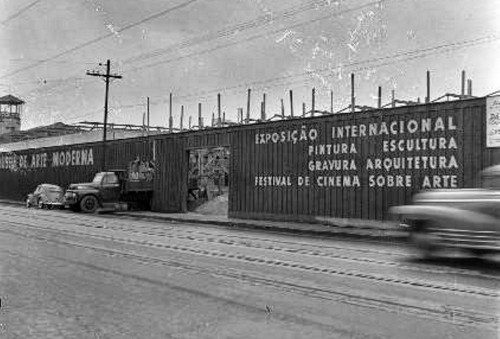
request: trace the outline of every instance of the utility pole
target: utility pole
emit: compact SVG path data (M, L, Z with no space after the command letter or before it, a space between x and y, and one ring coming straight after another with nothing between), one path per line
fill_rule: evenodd
M110 79L121 79L122 77L121 75L111 74L110 72L111 64L109 58L106 63L106 73L104 74L94 71L87 71L86 74L91 76L95 76L104 78L105 82L105 93L104 116L103 140L102 170L105 171L106 163L106 137L107 129L108 109L108 105L109 87Z

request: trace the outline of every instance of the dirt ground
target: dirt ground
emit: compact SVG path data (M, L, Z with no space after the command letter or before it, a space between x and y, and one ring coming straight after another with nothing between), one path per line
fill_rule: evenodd
M206 215L228 215L228 194L227 192L222 195L216 197L208 201L196 208L194 212Z

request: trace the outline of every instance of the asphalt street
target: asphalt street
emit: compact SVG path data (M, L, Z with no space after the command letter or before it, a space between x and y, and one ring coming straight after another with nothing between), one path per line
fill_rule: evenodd
M289 235L202 225L141 220L112 215L87 215L65 211L52 211L0 205L0 338L385 338L499 338L499 304L500 267L498 259L483 260L451 257L429 262L418 260L404 244Z

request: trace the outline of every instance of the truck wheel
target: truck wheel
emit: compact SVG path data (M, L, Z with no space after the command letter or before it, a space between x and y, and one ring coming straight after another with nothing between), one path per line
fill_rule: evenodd
M98 199L94 196L90 195L83 197L83 198L80 203L80 207L82 212L87 213L94 213L97 209L99 206Z

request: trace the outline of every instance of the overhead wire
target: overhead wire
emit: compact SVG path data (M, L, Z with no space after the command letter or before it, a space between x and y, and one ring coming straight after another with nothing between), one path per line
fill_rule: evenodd
M158 65L170 63L184 59L210 53L220 49L237 45L262 38L274 34L280 33L284 31L307 25L333 17L338 16L363 9L383 2L392 1L390 0L376 0L354 7L322 16L303 22L298 23L274 30L270 32L266 32L243 39L221 45L201 51L191 53L181 56L148 64L129 69L128 72L133 72L147 68L153 67Z
M420 49L392 54L384 57L375 58L344 64L343 67L348 68L376 62L385 61L382 63L374 65L369 65L352 69L353 72L374 69L397 63L426 57L431 54L442 54L459 49L474 46L480 44L500 40L500 33L473 39L466 40ZM228 92L243 88L251 88L255 90L266 88L273 88L278 86L277 84L270 86L264 86L256 88L251 86L260 85L265 85L311 75L327 71L332 71L332 68L324 68L316 71L308 71L297 74L288 75L235 85L230 87L225 87L203 91L192 94L176 96L176 100L189 99L197 97L205 97L205 95ZM143 103L139 104L129 104L113 107L114 110L143 107ZM169 100L165 99L151 103L152 106L163 104ZM302 78L296 80L287 82L287 84L292 84L305 81ZM151 98L155 98L153 95ZM444 49L446 47L449 49Z
M353 69L353 71L360 71L377 68L397 63L426 57L430 55L438 54L442 54L464 48L495 41L500 40L500 33L496 33L481 37L472 39L453 42L436 46L391 54L386 56L362 60L341 65L344 68L352 68L358 66L375 63L375 65L370 65ZM199 92L192 94L176 96L177 99L186 99L218 93L222 93L243 88L250 88L255 85L265 85L311 75L334 71L337 68L331 67L326 67L321 69L276 77L252 82L248 82L228 87L223 87ZM266 87L268 86L261 86L264 88L272 88L277 86ZM296 81L286 83L295 83ZM297 81L303 81L302 79ZM382 63L378 62L385 61Z
M225 28L217 32L186 40L177 44L172 45L164 49L151 52L151 57L159 55L168 51L177 50L193 46L208 41L208 35L215 35L212 39L216 39L233 34L233 32L246 30L252 28L257 28L261 26L278 18L287 18L305 11L313 9L330 4L329 0L314 0L300 6L293 6L284 10L279 13L272 16L267 15L259 17L255 19ZM322 20L335 15L340 15L376 4L390 0L377 0L361 6L332 14L331 14L319 19ZM140 61L139 55L123 61L124 63L128 62L133 63ZM307 22L295 25L293 25L293 28L318 21L318 19L314 19ZM44 60L40 60L39 63L45 63L50 61L46 59ZM130 27L126 26L117 32L120 32ZM290 29L286 27L275 32L281 31L284 29ZM71 77L67 79L71 81L75 78ZM137 25L143 22L138 22L133 25ZM166 13L159 12L158 15ZM188 57L184 55L181 59ZM105 36L111 36L111 33ZM262 34L257 37L263 36ZM176 60L168 61L171 62ZM217 49L221 47L216 47Z
M324 0L313 0L299 6L292 6L278 13L274 13L270 15L267 14L248 21L225 27L218 31L209 33L191 38L165 47L131 57L123 61L125 63L141 61L156 57L183 49L191 47L218 39L228 37L245 31L251 29L258 28L267 24L271 24L277 19L285 19L305 12L309 10L316 9L320 7L328 5L330 1Z
M464 47L472 46L476 44L497 40L498 40L498 34L488 37L484 37L437 46L432 47L425 49L409 51L405 52L357 62L344 65L342 67L351 67L358 66L370 62L378 62L388 60L390 60L383 65L391 64L393 58L408 57L396 62L415 59L427 56L425 53L434 54L433 51L452 47L452 50ZM332 71L332 67L327 67L313 72L309 71L300 74L290 75L243 84L238 85L227 88L217 89L212 90L209 92L223 91L242 87L262 83L264 84L282 80L292 79L296 77L301 77L315 73L328 71ZM304 23L297 24L274 31L276 33L282 32L283 30L290 29L330 17L335 15L339 15L339 13L334 13L323 17L314 19ZM226 45L217 47L208 51L202 51L199 55L204 54L217 49L231 46L232 45L245 42L250 40L246 39ZM374 1L361 7L369 6L381 2L380 1ZM185 98L194 97L197 93L185 96L181 96L177 98ZM172 62L176 60L172 60L170 59L156 64ZM195 55L198 53L193 53L186 56L182 56L180 59ZM258 36L251 37L248 39L253 40L264 35L260 35ZM125 105L131 107L137 107L142 105L136 104L138 105ZM150 64L148 65L138 67L151 67L155 65ZM189 40L184 42L187 47L189 44ZM347 10L350 11L356 10L360 8L355 8ZM269 33L265 33L265 35L273 34L273 32ZM207 90L201 93L208 93ZM376 67L381 67L381 65L377 65ZM443 52L447 52L450 50L446 50ZM106 36L112 35L111 33ZM369 67L364 67L365 69Z
M32 2L19 10L15 13L11 15L2 21L1 20L0 25L5 25L10 21L20 16L27 11L33 7L38 3L42 1L43 0L36 0Z
M189 0L177 5L169 8L154 14L146 17L138 21L131 23L127 25L122 28L116 30L85 42L63 51L59 53L48 58L43 59L37 62L27 66L18 69L3 75L0 78L5 78L36 67L58 58L65 55L72 53L83 48L91 45L110 37L115 35L115 33L120 33L127 30L135 27L145 22L156 19L177 10L178 10L183 8L199 0Z
M357 68L352 71L360 71L377 68L405 61L426 57L433 54L440 54L445 53L459 49L469 47L488 42L492 42L500 39L500 33L494 33L486 36L444 44L416 50L395 53L385 56L358 61L342 65L343 68L350 68L363 65L377 63L381 61L386 61L380 64L372 65ZM277 87L279 85L269 86L264 86L269 84L282 82L288 80L335 70L335 68L327 67L313 71L308 71L297 74L288 75L235 85L230 87L225 87L199 92L193 94L177 96L176 99L186 99L203 96L220 92L226 92L257 85L264 85L256 89ZM141 103L139 104L130 104L113 107L111 109L116 110L140 107L145 105ZM166 102L166 99L151 104L154 106ZM302 82L305 80L299 79L286 83L291 84L298 82Z

